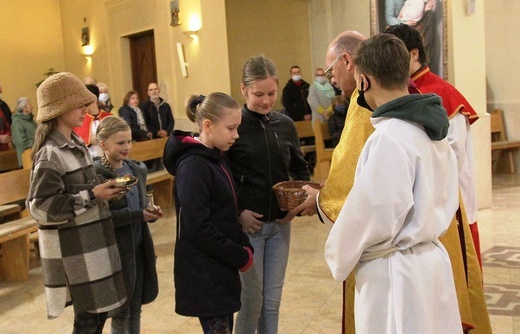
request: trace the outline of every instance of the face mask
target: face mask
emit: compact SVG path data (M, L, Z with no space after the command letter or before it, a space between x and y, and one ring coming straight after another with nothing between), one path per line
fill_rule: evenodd
M2 93L0 93L0 100L2 97Z
M359 95L357 99L357 104L362 107L367 109L370 111L374 111L368 104L365 98L364 93L365 93L364 88L364 81L361 81L361 90L358 90ZM368 78L366 78L368 83L369 85L370 83L368 79Z
M301 76L299 75L293 75L292 78L292 80L296 82L301 80Z
M100 93L99 96L98 100L104 102L105 102L109 99L109 95L106 93Z
M323 76L317 76L316 79L317 82L321 84L323 84L328 80Z
M338 105L334 107L334 111L339 113L343 113L345 110L345 105Z

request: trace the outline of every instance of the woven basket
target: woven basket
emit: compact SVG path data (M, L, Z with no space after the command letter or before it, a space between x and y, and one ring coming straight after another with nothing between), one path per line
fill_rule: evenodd
M273 186L279 206L282 211L289 211L293 209L299 205L304 202L307 197L307 192L301 188L305 185L309 185L314 188L318 189L320 188L320 184L307 181L285 181L277 183Z

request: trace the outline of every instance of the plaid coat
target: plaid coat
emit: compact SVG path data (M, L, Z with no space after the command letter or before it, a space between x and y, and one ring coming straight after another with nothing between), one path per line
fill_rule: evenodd
M49 319L58 317L66 306L73 304L76 311L97 313L109 311L122 305L126 299L120 261L114 233L114 229L107 203L97 198L91 201L88 190L98 183L92 160L84 143L78 135L72 133L72 142L67 141L63 135L56 131L49 135L44 145L35 155L27 204L31 214L38 222L39 230L39 243L43 273L48 315Z

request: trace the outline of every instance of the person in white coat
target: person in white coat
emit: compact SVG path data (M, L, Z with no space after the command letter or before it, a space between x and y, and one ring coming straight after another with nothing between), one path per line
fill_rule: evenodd
M384 334L401 333L462 333L462 329L450 260L446 250L438 239L447 230L458 207L457 168L456 157L446 138L449 122L439 97L433 94L408 94L408 85L410 56L403 42L390 34L379 34L363 42L354 61L354 74L359 92L358 104L373 111L371 121L376 130L366 142L359 158L353 187L330 233L325 246L325 258L336 281L343 281L355 267L356 276L355 313L356 333Z
M333 112L332 101L335 95L335 92L333 87L328 80L322 67L315 70L315 79L309 89L309 93L307 100L312 111L312 115L311 118L313 123L317 120L325 124Z

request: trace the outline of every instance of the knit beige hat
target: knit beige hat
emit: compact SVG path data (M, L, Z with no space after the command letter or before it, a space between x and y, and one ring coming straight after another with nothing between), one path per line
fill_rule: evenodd
M37 101L38 107L37 122L43 122L48 121L67 112L85 105L91 104L97 100L96 96L90 92L82 82L73 74L66 72L62 72L51 76L44 80L37 90Z

